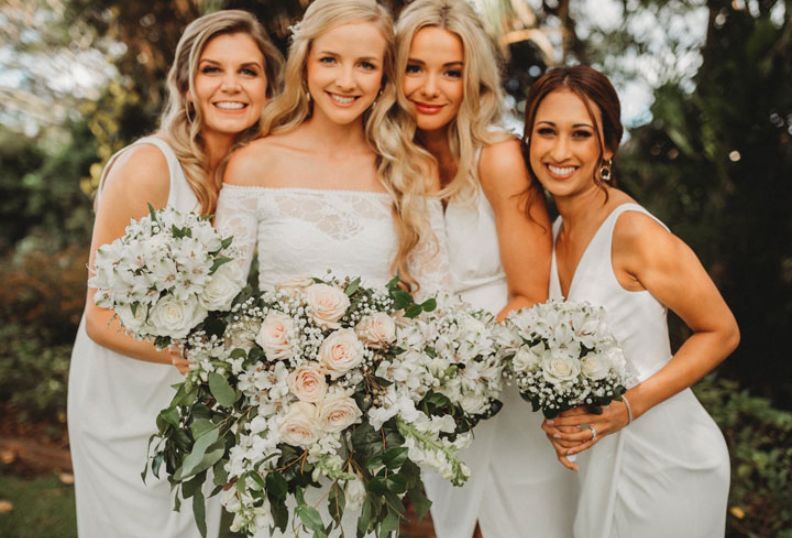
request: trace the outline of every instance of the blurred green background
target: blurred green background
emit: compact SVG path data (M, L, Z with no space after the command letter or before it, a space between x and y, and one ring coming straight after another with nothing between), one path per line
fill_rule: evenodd
M792 536L792 367L787 346L792 310L792 220L788 206L792 201L792 1L686 0L477 0L477 8L507 57L505 82L510 105L518 115L528 86L551 64L583 62L597 66L611 76L622 96L628 133L615 167L622 186L663 220L699 254L738 318L743 342L733 356L695 389L727 437L734 466L727 535L737 537ZM257 14L282 50L287 46L288 26L300 17L307 0L189 0L130 2L107 0L0 0L0 343L0 536L74 536L73 508L68 476L52 477L52 469L68 470L42 456L24 457L34 447L65 451L65 397L70 349L84 303L87 251L92 225L91 198L104 162L118 149L154 129L163 103L165 75L182 28L197 16L220 8L243 8ZM686 327L674 319L671 331L677 343L686 336ZM396 14L405 2L386 2ZM406 535L428 535L409 527Z

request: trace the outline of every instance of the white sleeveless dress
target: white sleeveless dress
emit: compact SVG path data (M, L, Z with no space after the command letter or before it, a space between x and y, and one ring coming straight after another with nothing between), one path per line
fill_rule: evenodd
M651 409L627 427L603 439L578 458L581 489L574 526L574 537L579 538L714 538L724 536L730 471L727 448L720 430L688 388ZM621 344L628 362L634 370L638 382L644 381L663 367L672 356L669 342L666 308L647 291L632 292L622 288L613 272L611 257L612 234L619 216L628 211L638 212L654 217L638 204L628 203L616 207L601 225L584 252L570 284L568 301L587 302L605 307L608 324ZM553 252L550 298L563 299ZM560 217L553 226L554 239L563 223Z
M383 286L393 277L390 266L398 244L392 213L393 200L389 194L363 191L263 187L224 185L220 194L215 222L217 228L234 237L234 244L244 252L239 261L244 274L248 275L255 249L258 253L259 284L262 290L272 289L277 283L305 276L324 276L330 269L336 277L359 276L366 286ZM430 218L434 237L429 237L414 252L409 261L411 272L420 285L422 294L430 294L450 285L447 257L442 239L442 209L439 200L430 200ZM325 524L331 521L327 508L327 488L311 488L306 495L306 501L320 509ZM357 512L345 511L342 523L345 536L356 536ZM284 535L277 531L272 536L294 536L290 527ZM270 536L267 532L259 532L256 537Z
M194 522L191 503L184 503L180 512L173 511L173 496L163 472L159 481L149 473L145 485L140 477L147 460L147 442L156 429L155 420L160 410L168 406L174 393L171 386L184 378L173 366L142 361L122 355L100 345L88 337L83 316L72 353L68 389L68 427L75 482L78 533L81 538L195 538L201 536ZM183 211L198 210L198 203L171 148L159 137L145 137L134 144L150 144L159 148L166 157L170 176L168 206ZM218 536L220 511L219 497L207 500L207 536ZM119 152L105 167L109 171Z
M502 398L504 406L494 418L481 422L475 427L473 444L461 454L471 469L471 477L463 487L454 487L434 472L424 472L424 480L429 498L432 502L431 512L437 538L471 538L477 521L485 538L567 538L571 536L577 486L575 476L560 465L550 444L541 428L542 415L532 412L530 404L524 401L513 387L506 387ZM494 212L485 195L480 190L475 200L468 204L450 202L445 213L450 267L454 282L454 290L475 307L486 309L496 314L506 305L508 297L507 285L500 258Z

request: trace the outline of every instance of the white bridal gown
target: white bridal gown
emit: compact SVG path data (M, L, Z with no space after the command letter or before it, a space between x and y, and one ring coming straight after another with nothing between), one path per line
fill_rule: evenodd
M160 411L168 406L174 393L172 386L184 379L172 365L147 362L122 355L100 345L87 336L84 316L79 327L71 358L68 393L68 425L71 453L74 470L78 533L81 538L195 538L201 536L194 522L191 502L184 503L180 512L173 511L173 497L163 469L158 480L149 472L145 485L140 477L147 460L147 442L156 429L155 419ZM168 163L170 182L167 206L183 211L198 210L198 202L187 182L180 164L171 148L161 138L147 137L134 144L152 144L162 151ZM219 498L208 499L207 514L208 537L218 536L220 507ZM108 171L118 154L105 166Z
M256 248L258 252L259 283L262 290L271 289L278 283L304 276L325 276L329 268L336 277L360 277L366 286L383 286L393 277L390 265L397 248L397 239L392 213L393 200L389 194L365 191L241 186L226 184L221 190L216 217L216 226L225 233L233 235L235 245L242 248L241 265L247 275ZM429 200L429 211L434 234L419 246L409 260L412 274L420 284L422 293L431 293L449 285L447 258L442 241L442 209L439 200ZM306 494L306 501L319 509L326 524L331 521L327 508L327 488L310 488ZM355 537L358 512L346 511L342 520L345 535ZM292 529L288 528L285 536L293 536ZM260 532L257 537L269 536L266 532ZM277 530L272 536L282 536Z
M576 480L573 473L563 468L555 457L555 453L541 428L542 414L532 412L530 404L524 401L513 387L506 387L502 396L503 408L494 418L480 422L474 430L474 442L461 455L471 469L473 475L463 487L455 487L431 470L424 473L424 480L429 498L432 502L431 512L437 538L471 538L478 519L484 538L515 538L519 537L564 538L571 536L576 494ZM468 204L450 201L445 213L450 267L456 290L468 303L496 314L507 304L507 286L500 260L494 212L485 195L479 190L476 199Z
M607 436L579 457L581 491L574 526L574 537L579 538L715 538L724 536L730 471L727 448L721 432L690 389L686 389L651 409L619 432ZM623 289L614 274L611 261L612 234L619 216L628 211L650 214L638 204L628 203L619 206L605 219L584 252L570 284L567 300L605 306L608 325L622 345L626 358L636 373L637 381L642 382L662 368L671 358L665 307L647 291L634 292ZM550 292L552 298L562 299L554 253L552 265ZM559 217L553 229L555 239L562 222Z

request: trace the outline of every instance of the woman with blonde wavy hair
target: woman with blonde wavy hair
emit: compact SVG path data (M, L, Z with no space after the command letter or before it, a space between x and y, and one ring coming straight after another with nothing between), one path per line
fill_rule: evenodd
M397 24L399 98L403 107L411 112L412 127L405 128L431 157L438 168L445 206L445 222L452 286L466 301L504 317L509 311L547 300L551 248L550 225L543 197L529 179L519 141L500 128L503 99L497 51L472 7L463 0L416 0L403 11ZM455 488L432 472L424 477L437 537L442 538L472 537L506 538L528 534L549 538L570 536L574 505L574 477L553 466L555 456L542 437L541 420L511 387L504 389L504 405L498 416L476 426L474 443L462 454L473 475L463 488Z
M318 0L309 6L301 22L294 26L285 73L285 91L267 106L262 121L262 136L231 156L218 206L216 226L232 231L246 253L240 261L247 272L256 246L259 251L259 277L262 288L270 288L278 282L301 274L320 274L329 269L339 276L356 275L371 284L383 284L395 273L412 289L430 291L443 284L443 271L429 266L432 254L439 254L440 245L429 222L441 225L440 204L424 196L439 187L430 183L430 162L401 130L393 112L396 103L394 38L391 16L373 0Z
M169 99L157 133L141 139L114 155L105 167L96 202L96 213L89 268L97 248L121 236L130 220L148 214L147 205L211 214L215 208L219 187L214 179L214 170L234 145L256 133L266 99L278 89L282 58L255 17L245 11L227 10L200 17L186 28L178 44L173 65L168 76ZM68 422L75 481L78 534L83 538L117 536L154 536L192 538L199 535L191 510L173 511L170 487L166 480L149 477L145 485L139 475L146 462L148 438L155 432L155 420L159 411L167 406L186 363L176 350L158 351L153 345L127 337L110 311L95 306L93 289L87 290L86 307L73 350L69 377ZM220 503L210 499L207 515L209 537L218 535Z

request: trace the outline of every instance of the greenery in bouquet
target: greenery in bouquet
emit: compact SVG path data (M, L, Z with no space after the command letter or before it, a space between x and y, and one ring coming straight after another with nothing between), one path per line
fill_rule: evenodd
M507 358L506 376L515 382L522 397L531 403L535 412L541 410L546 417L551 418L566 410L583 405L595 412L624 393L630 377L627 363L621 348L606 324L604 308L584 303L552 301L511 313L507 318L507 324L519 338L519 344Z
M226 510L234 514L232 530L249 534L275 528L297 532L301 528L317 536L327 536L340 525L345 512L357 518L357 535L397 533L407 498L421 517L428 509L418 465L431 466L457 485L463 483L470 473L455 455L469 441L471 424L499 407L489 393L500 387L494 357L497 347L485 333L494 321L468 314L470 324L478 321L479 339L466 342L467 332L461 329L444 339L437 333L452 325L437 311L434 297L419 304L393 280L383 289L364 288L358 279L313 278L281 283L275 290L260 294L247 287L235 300L229 312L212 312L184 341L191 368L170 406L158 418L159 433L152 438L151 469L157 476L164 468L179 498L192 498L196 517L203 526L204 483L211 478Z
M97 289L94 300L98 306L113 309L127 332L135 338L151 340L160 348L166 347L176 340L182 339L213 310L227 310L244 285L236 265L229 263L235 256L231 237L223 238L212 226L209 220L193 212L181 212L172 208L156 210L149 204L149 215L131 221L122 237L97 249L94 270L88 285Z

